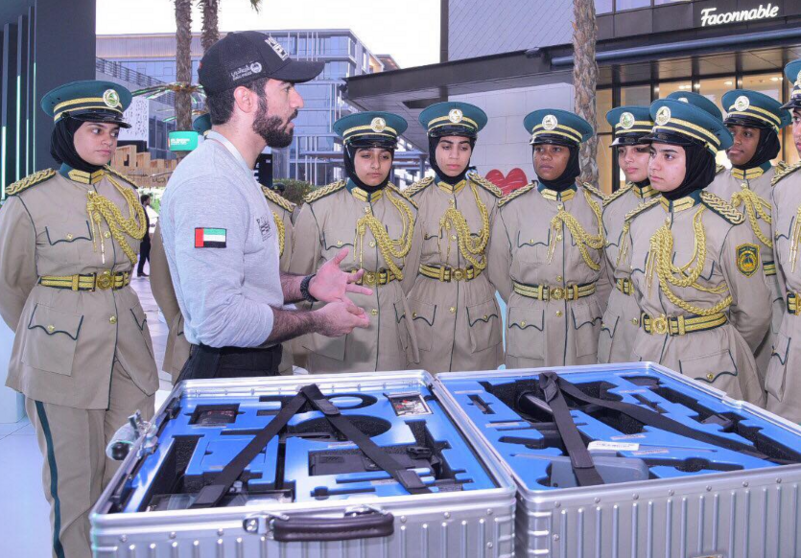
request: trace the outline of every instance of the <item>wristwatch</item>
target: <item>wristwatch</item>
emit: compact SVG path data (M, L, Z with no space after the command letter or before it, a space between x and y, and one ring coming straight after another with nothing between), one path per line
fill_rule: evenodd
M311 274L303 278L300 284L300 293L304 300L311 303L318 302L318 299L311 295L309 291L310 282L317 274Z

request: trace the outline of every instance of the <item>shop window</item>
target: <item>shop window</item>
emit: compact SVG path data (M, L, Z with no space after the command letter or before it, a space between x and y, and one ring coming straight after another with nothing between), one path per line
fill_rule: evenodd
M621 105L634 105L649 106L651 102L651 85L643 85L641 86L634 86L621 88Z
M660 83L657 92L658 98L666 98L668 95L677 91L692 91L692 84L690 80L666 82Z
M613 10L613 0L595 0L596 14L600 14L611 13Z
M721 111L725 114L727 107L723 107L722 102L722 96L727 92L736 88L735 81L735 77L728 77L712 79L705 79L700 81L700 88L697 92L703 95L707 98L715 103Z
M597 131L599 134L612 132L612 128L606 120L606 113L613 108L612 103L612 89L602 89L597 91L596 97Z
M783 76L778 73L774 74L764 74L742 77L742 89L746 89L760 92L777 100L781 100L781 91L783 83Z
M649 7L651 6L651 0L616 0L616 4L615 8L616 12L617 12L642 8Z

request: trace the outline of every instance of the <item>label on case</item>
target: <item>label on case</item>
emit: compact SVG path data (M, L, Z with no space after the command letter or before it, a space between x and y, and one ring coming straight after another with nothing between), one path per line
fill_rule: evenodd
M593 450L626 451L639 451L639 443L610 442L608 441L591 441L588 446L588 450L593 451Z

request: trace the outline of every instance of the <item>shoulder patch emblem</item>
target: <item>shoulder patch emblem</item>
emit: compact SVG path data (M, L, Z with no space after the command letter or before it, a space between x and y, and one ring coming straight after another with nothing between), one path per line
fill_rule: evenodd
M800 161L792 165L785 165L780 169L777 165L776 173L771 181L771 185L774 186L782 179L798 170L801 166L801 161Z
M532 182L524 186L515 190L504 197L499 201L498 206L502 207L507 204L533 189L537 186L537 182Z
M345 187L347 181L339 181L322 187L315 190L305 196L306 203L312 203L337 191Z
M496 198L501 199L504 197L503 191L499 187L476 172L470 172L466 175L472 180L495 196Z
M403 191L409 199L422 191L434 182L434 177L427 177L413 184L408 188Z
M759 269L761 260L759 246L751 243L747 243L736 246L737 265L738 271L747 277L753 276Z
M624 187L620 188L609 196L604 199L602 205L605 207L621 197L631 190L634 187L628 182Z
M283 197L272 189L266 187L262 187L262 191L265 197L272 202L282 208L286 211L291 213L295 210L296 205Z
M32 174L8 186L6 190L6 195L10 196L18 194L27 189L43 182L51 178L56 175L56 171L52 169L46 169Z
M597 188L589 183L583 181L582 186L594 195L598 197L602 200L606 200L607 196Z
M718 196L708 191L701 191L700 196L702 203L729 222L736 225L744 222L744 215L730 204Z

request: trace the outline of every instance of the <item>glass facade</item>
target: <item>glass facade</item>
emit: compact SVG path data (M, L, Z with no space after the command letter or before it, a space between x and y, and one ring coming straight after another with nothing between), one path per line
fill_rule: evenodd
M680 2L691 2L695 0L595 0L596 14L602 14L639 9Z

